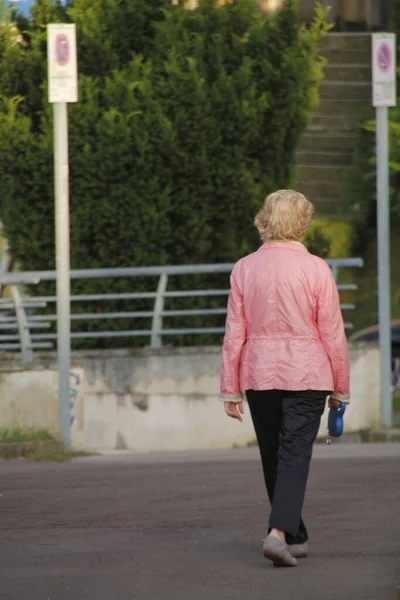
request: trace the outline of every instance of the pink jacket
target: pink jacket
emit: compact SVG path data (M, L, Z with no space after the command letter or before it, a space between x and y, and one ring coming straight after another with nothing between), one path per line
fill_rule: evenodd
M286 390L322 390L335 392L337 398L347 401L349 397L349 356L337 289L331 270L325 261L309 253L302 244L295 242L267 242L256 252L238 261L231 274L231 290L228 302L228 310L221 368L221 397L225 400L241 400L240 392L248 389L261 390L277 389Z

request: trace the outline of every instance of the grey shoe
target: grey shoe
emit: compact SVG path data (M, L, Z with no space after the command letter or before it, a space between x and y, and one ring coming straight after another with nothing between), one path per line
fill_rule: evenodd
M269 535L264 541L263 548L264 557L272 561L273 561L274 566L285 567L293 567L298 565L296 558L293 557L289 550L287 545L274 536Z
M297 559L302 558L306 558L308 555L308 546L307 542L302 544L298 544L288 545L288 548L292 556Z

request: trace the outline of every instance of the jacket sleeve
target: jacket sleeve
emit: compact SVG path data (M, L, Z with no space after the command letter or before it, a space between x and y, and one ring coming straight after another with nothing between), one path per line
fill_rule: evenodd
M240 285L240 277L239 277L240 265L238 262L232 272L230 280L231 286L228 303L225 334L222 352L222 360L220 384L221 390L221 399L227 401L238 401L242 399L240 387L240 361L242 348L246 339L246 321L244 313L243 300L243 294Z
M321 275L322 279L317 296L317 323L320 337L331 363L334 382L333 397L344 402L348 402L350 397L350 373L349 354L347 340L345 335L343 319L341 313L339 295L335 281L328 265L324 266L324 270Z

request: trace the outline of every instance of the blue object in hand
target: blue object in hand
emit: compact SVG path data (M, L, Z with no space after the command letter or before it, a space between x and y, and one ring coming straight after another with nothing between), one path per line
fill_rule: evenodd
M344 421L343 417L346 407L346 403L342 402L338 408L331 407L329 412L328 419L328 429L330 436L335 437L339 437L342 435L344 428Z

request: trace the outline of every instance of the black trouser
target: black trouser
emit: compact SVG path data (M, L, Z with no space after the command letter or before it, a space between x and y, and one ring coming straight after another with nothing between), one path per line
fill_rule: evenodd
M313 445L317 435L327 396L331 392L319 391L293 391L271 390L263 391L247 390L246 394L259 446L267 491L272 507L269 525L269 529L275 528L285 532L287 544L298 544L306 542L308 538L307 530L301 517Z

